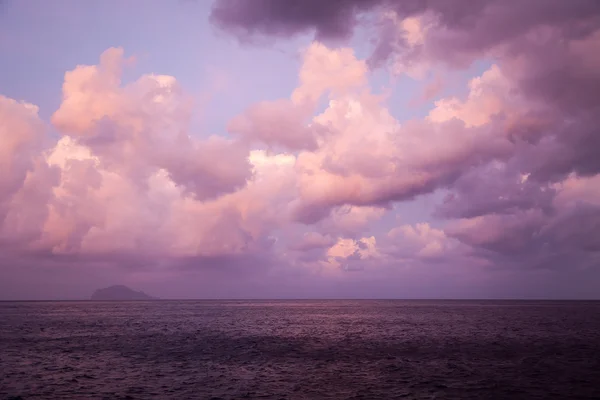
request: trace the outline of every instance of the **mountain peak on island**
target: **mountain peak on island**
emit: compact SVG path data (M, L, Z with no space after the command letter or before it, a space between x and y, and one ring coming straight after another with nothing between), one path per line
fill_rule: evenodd
M132 290L132 289L123 285L114 285L109 287L101 289L96 290L91 296L91 300L156 300L157 298L148 295L143 292L139 291Z

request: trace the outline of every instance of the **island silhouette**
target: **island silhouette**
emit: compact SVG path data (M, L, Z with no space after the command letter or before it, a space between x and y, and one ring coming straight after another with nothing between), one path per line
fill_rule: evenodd
M145 293L140 291L136 291L126 286L122 285L115 285L96 290L91 296L90 300L158 300L158 298L150 296Z

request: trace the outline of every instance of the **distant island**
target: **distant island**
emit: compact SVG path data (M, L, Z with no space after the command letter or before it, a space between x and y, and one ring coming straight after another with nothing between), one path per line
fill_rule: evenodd
M91 296L91 300L157 300L157 298L148 295L143 292L139 291L135 291L123 285L115 285L105 288L96 290Z

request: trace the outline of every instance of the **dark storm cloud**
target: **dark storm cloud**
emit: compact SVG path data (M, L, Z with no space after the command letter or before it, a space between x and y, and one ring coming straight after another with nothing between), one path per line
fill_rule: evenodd
M211 15L211 21L225 30L238 34L260 34L287 37L300 33L314 31L317 38L332 39L346 38L351 35L358 22L358 16L365 12L381 9L395 11L400 18L408 17L430 12L437 17L439 26L453 31L454 35L446 40L453 40L455 47L466 49L483 49L521 35L535 26L550 25L563 27L572 35L582 35L590 26L578 22L599 15L600 5L596 0L531 0L527 1L511 0L425 0L291 0L286 1L272 0L216 0ZM459 35L469 31L470 35Z
M312 30L316 31L316 36L323 39L332 38L338 39L350 36L356 23L356 17L361 12L369 10L383 2L379 0L335 0L323 1L317 0L293 1L261 0L253 1L235 0L215 1L211 15L211 21L226 30L239 35L254 34L273 35L286 37Z

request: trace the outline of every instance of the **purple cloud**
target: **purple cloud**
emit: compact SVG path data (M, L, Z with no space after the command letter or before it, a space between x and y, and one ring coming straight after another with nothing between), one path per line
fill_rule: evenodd
M317 39L300 50L296 86L278 98L268 97L233 111L222 132L202 131L192 124L197 98L173 76L151 73L132 78L134 57L126 58L121 47L104 50L97 65L75 64L63 77L61 102L46 122L35 105L0 95L0 277L21 284L41 268L73 275L73 283L85 279L75 268L88 269L107 280L116 277L156 285L159 280L174 282L192 292L188 279L196 279L210 295L241 294L324 293L394 293L394 288L427 294L494 290L494 278L521 273L533 282L537 270L563 277L566 269L587 277L600 260L600 37L600 7L595 0L468 1L464 0L404 1L218 1L212 9L211 23L248 41L255 37L287 38L312 31ZM399 120L395 108L404 106L374 88L375 75L381 73L403 80L420 85L423 103L432 100L425 115ZM447 76L479 60L489 65L469 80L463 93L440 94ZM435 203L435 211L427 220L415 220L404 204ZM358 30L373 35L373 42L352 36ZM243 85L230 85L231 96L244 90ZM370 47L370 57L349 46ZM504 293L513 293L507 280Z

